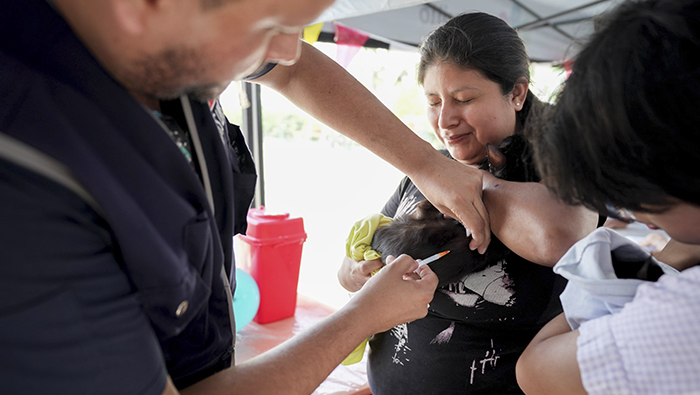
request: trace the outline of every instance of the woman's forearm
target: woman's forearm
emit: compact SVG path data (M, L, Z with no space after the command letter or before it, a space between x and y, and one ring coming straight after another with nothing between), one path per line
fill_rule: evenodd
M586 395L583 386L576 358L578 331L571 331L563 312L544 326L531 342L518 360L516 367L516 374L519 386L528 395Z

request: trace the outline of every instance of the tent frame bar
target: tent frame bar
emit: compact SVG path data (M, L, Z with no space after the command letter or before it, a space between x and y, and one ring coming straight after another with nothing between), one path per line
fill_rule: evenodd
M534 21L515 27L516 30L522 31L531 30L543 27L551 24L555 26L558 24L556 23L551 23L550 21L561 16L567 15L572 13L601 3L607 2L610 0L597 0L592 2L557 13L551 15L546 17L540 18ZM517 0L510 0L516 3L517 5Z
M533 16L539 21L545 20L538 14L523 4L518 0L510 0L515 4ZM567 39L572 40L573 38L572 36L564 31L555 24L550 26L556 31L567 38ZM519 31L520 29L516 27L514 30Z

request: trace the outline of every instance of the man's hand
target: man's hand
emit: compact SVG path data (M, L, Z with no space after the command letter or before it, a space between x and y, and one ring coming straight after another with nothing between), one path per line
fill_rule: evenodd
M427 265L419 268L417 262L407 255L402 255L393 260L389 257L387 265L367 281L361 291L356 294L348 303L349 307L362 310L362 316L372 323L375 333L386 331L397 325L425 317L427 313L427 306L433 298L438 282L438 278ZM417 270L418 277L412 274Z
M468 229L467 234L473 237L469 247L473 250L477 249L482 255L490 243L491 233L488 213L482 199L482 173L478 170L450 159L436 152L440 156L439 160L432 162L432 166L423 168L419 174L409 174L410 178L430 202L442 213L458 220Z

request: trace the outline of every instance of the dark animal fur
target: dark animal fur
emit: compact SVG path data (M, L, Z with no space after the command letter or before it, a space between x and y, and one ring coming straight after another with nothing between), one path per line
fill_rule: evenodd
M391 223L378 229L373 236L372 248L381 254L383 258L390 255L396 256L406 254L416 259L424 259L434 254L447 250L451 252L430 265L440 280L440 286L455 282L467 274L482 270L499 262L510 254L510 250L492 234L491 241L486 253L482 255L469 249L470 237L466 237L466 230L457 220L446 218L427 199L417 205L413 214L394 219ZM516 134L503 140L498 147L488 144L487 149L487 159L479 166L484 170L488 170L498 178L513 181L539 181L532 160L531 146L522 135Z
M663 269L659 266L651 255L645 257L640 254L635 247L622 246L615 250L611 251L612 265L616 276L621 279L638 279L648 281L656 281L664 274Z

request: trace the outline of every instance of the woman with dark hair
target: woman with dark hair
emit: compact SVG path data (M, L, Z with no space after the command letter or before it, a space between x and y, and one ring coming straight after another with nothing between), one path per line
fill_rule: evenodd
M486 143L497 145L505 138L517 133L529 134L540 123L548 105L539 101L529 89L529 61L523 42L509 25L499 18L483 13L470 13L455 17L429 34L421 45L421 58L418 68L418 82L423 86L428 104L428 117L437 137L446 148L446 154L477 172L483 172L484 187L483 198L489 212L492 231L514 254L494 265L439 288L430 304L428 316L373 336L370 340L368 375L373 394L522 394L515 379L515 364L521 352L545 322L561 311L557 298L559 289L551 268L570 246L595 228L598 216L582 207L572 207L559 202L539 183L518 183L501 180L476 168L486 157ZM347 257L339 271L340 282L348 290L357 291L382 264L380 259ZM418 203L426 199L409 179L405 178L381 211L384 216L396 218L411 214Z
M693 0L624 1L606 20L575 60L573 71L560 95L550 128L538 138L536 153L542 174L550 178L550 186L565 201L603 211L609 210L666 231L675 243L683 243L693 253L700 244L700 139L698 135L700 90L700 2ZM680 270L679 274L661 276L658 281L639 284L633 299L618 312L584 322L577 330L571 330L563 313L547 324L530 344L518 363L518 381L527 394L698 394L700 388L700 258L688 254L687 259L668 263Z

